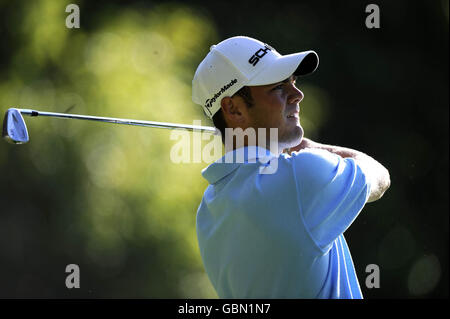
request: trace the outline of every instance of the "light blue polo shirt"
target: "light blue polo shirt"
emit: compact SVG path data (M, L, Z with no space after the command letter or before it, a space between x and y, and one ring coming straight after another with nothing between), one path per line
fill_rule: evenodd
M197 233L200 251L206 272L220 298L335 298L356 299L363 298L350 253L343 234L362 210L370 194L370 187L363 172L352 158L343 158L326 150L312 149L276 156L263 149L270 156L265 158L262 165L257 147L246 147L233 151L233 156L244 153L244 163L225 163L224 157L203 170L202 175L209 183L197 212ZM274 164L277 160L275 174L261 174L260 168Z

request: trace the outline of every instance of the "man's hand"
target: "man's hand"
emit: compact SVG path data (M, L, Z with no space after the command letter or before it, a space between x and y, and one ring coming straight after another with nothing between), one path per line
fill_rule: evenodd
M390 176L388 170L380 163L371 157L361 152L348 148L323 144L315 142L304 137L299 145L288 150L289 154L294 151L298 151L309 148L323 149L340 156L344 158L353 158L357 164L365 174L367 180L371 187L369 198L367 202L372 202L381 198L386 190L390 187Z

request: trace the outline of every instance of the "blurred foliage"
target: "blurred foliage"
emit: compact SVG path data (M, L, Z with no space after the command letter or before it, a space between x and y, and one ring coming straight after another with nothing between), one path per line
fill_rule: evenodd
M303 2L248 1L235 3L194 1L175 3L132 1L0 1L0 25L3 43L0 50L0 111L14 106L49 111L74 113L192 124L193 119L201 119L203 125L209 125L200 108L191 102L191 81L196 68L213 43L234 35L248 35L269 43L283 54L310 49L316 50L321 58L318 72L298 84L306 96L301 105L301 120L307 136L320 142L351 147L368 153L390 169L392 185L382 200L368 205L346 233L364 296L368 298L448 297L448 2L377 1L381 11L381 30L370 30L364 27L365 3L356 1L341 3L326 0ZM195 230L195 213L207 184L199 172L209 163L173 164L168 157L174 144L169 131L82 121L26 117L31 143L17 146L0 143L0 297L112 298L216 298L201 263ZM81 270L81 288L69 290L64 286L66 264L77 263ZM381 288L369 290L364 287L366 264L378 264L381 272ZM65 28L66 6L70 3L78 3L81 13L81 29Z
M215 297L202 266L195 235L195 213L207 182L198 176L203 164L177 165L170 162L169 153L172 143L169 131L71 120L26 119L31 141L18 147L1 145L2 188L1 243L2 274L0 295L4 297L15 296L159 297ZM74 104L73 113L189 123L202 112L191 103L191 79L196 61L201 58L196 47L206 47L218 38L209 19L182 5L159 5L141 10L132 7L104 12L108 16L91 29L66 29L65 24L65 6L71 2L44 0L11 4L3 9L19 11L23 23L13 22L17 37L11 45L16 44L7 69L2 71L0 94L2 110L12 106L30 107L42 110L62 112ZM77 263L81 269L82 290L68 293L64 287L64 264ZM83 20L83 3L78 2Z

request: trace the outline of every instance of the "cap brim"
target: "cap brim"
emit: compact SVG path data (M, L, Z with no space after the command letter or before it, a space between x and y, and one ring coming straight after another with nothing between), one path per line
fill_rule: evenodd
M317 69L319 62L318 55L313 51L306 51L298 53L292 54L279 57L276 61L264 69L246 84L248 86L255 86L273 84L284 80L288 78L292 75L303 76L313 73Z

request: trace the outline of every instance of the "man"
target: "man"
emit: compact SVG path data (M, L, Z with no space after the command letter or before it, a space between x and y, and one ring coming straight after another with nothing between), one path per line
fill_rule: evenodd
M193 81L193 100L202 106L207 116L213 119L215 125L225 136L233 129L233 138L224 137L226 156L203 170L202 174L210 184L205 192L197 213L197 232L200 250L206 271L220 298L363 298L351 256L343 234L355 219L366 203L378 200L390 185L389 173L382 165L367 155L352 149L316 143L303 137L303 130L299 121L299 105L305 95L295 86L295 78L315 72L319 62L317 54L312 50L283 56L268 45L248 37L231 37L212 47L197 69ZM276 148L270 147L275 139L267 133L270 128L277 128ZM253 139L246 131L253 128L257 136ZM269 172L264 170L272 163L276 170ZM227 161L226 157L231 154L234 162ZM290 148L290 154L281 151ZM235 161L241 155L244 161Z

